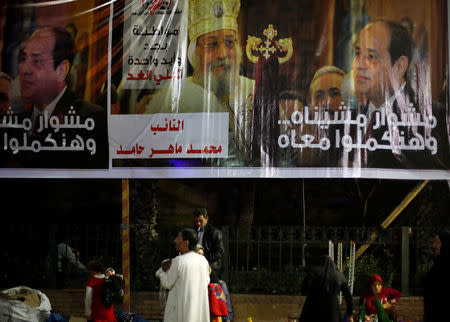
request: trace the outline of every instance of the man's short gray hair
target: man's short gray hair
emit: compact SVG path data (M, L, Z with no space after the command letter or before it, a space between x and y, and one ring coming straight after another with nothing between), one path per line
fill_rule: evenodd
M329 65L330 66L324 66L317 70L310 84L311 87L311 85L315 80L321 76L326 74L335 73L340 75L343 77L345 76L345 72L337 67Z

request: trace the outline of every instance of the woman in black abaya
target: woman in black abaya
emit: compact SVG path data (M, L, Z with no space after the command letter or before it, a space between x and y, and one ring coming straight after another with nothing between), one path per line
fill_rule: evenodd
M347 282L344 276L336 267L332 259L327 254L319 257L317 265L314 265L303 281L301 289L302 294L306 296L306 300L301 313L299 321L302 322L342 322L340 307L338 299L340 290L346 302L346 311L347 321L353 321L353 304L352 299Z

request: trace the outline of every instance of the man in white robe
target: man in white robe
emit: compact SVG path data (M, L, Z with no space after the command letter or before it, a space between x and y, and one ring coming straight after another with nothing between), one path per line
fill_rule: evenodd
M209 273L209 265L205 257L195 252L195 248L197 244L197 235L193 229L186 228L179 232L174 241L176 249L181 254L169 261L164 261L161 267L155 274L160 280L162 287L170 290L165 308L164 317L165 322L210 322L208 291L208 285L210 280Z

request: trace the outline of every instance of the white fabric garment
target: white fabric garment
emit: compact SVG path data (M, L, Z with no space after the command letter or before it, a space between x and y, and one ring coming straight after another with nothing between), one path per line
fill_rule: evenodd
M193 81L193 77L189 77L177 85L167 88L159 89L153 94L145 109L145 114L160 113L187 113L210 112L228 112L229 110L212 91L208 91L203 87ZM230 94L228 105L233 108L233 113L237 115L244 112L240 109L252 109L252 103L255 81L239 75L236 87L233 91L234 94Z
M242 76L238 76L236 84L228 98L228 102L223 102L211 91L208 92L205 88L193 82L193 77L189 77L185 79L176 86L157 90L153 95L146 106L144 113L150 114L157 113L205 113L224 112L229 113L229 137L228 158L218 160L216 166L244 166L250 154L251 130L251 125L253 106L253 95L255 84L254 80ZM207 121L206 115L204 120Z
M85 302L85 316L90 317L90 316L92 312L92 306L93 292L93 288L91 287L86 287Z
M38 295L40 302L39 306L33 307L26 303L18 300L9 300L6 298L0 297L0 322L11 322L46 321L50 314L52 309L50 302L47 296L40 291L24 286L19 286L1 291L4 295L9 296L21 295L19 297L25 297L34 294Z
M165 273L161 268L156 272L156 276L160 279L162 287L168 289L169 293L165 309L164 318L164 322L210 322L208 294L208 285L210 280L209 273L209 265L206 259L201 255L192 251L176 257L172 260L171 266Z

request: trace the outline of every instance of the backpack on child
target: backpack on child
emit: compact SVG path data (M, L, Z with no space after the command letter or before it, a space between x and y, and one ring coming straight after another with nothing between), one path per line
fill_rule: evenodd
M209 283L208 288L208 293L210 310L210 314L212 318L220 317L224 317L228 316L228 312L226 304L226 297L220 284L216 283Z
M123 303L124 295L125 282L121 275L112 275L106 278L105 277L105 282L102 290L101 299L104 306L108 308L112 305L118 305Z

